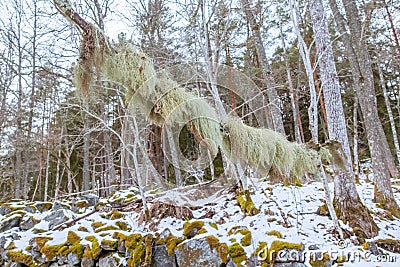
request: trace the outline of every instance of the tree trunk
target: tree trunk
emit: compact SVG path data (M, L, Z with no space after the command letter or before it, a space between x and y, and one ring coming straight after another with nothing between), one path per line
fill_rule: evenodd
M106 173L106 178L110 188L107 190L109 195L113 193L115 191L116 179L116 173L115 169L114 162L112 147L112 141L110 135L108 131L103 132L104 140L105 163Z
M273 129L281 134L285 135L284 127L282 118L281 109L281 102L279 98L278 94L276 90L276 85L272 70L267 58L264 46L262 41L261 34L260 30L261 26L256 20L251 6L250 0L241 0L242 8L244 10L247 20L251 26L254 43L260 61L260 65L262 69L263 79L267 87L267 94L269 102L269 108L270 116L272 119L273 125Z
M314 73L311 63L310 55L310 51L305 43L303 38L300 32L299 25L299 11L296 2L293 0L291 2L291 18L298 41L298 47L306 72L310 89L310 105L308 110L309 120L309 125L313 142L316 144L319 142L318 137L318 104L317 93L315 88Z
M395 200L391 186L390 179L390 175L397 176L397 172L381 122L378 114L376 97L374 85L374 79L370 57L367 44L364 38L361 34L362 27L361 26L360 18L356 4L354 0L343 0L344 7L353 44L355 55L354 61L358 64L360 86L357 91L359 102L363 116L371 157L375 180L375 190L374 201L380 204L381 207L391 212L397 217L400 217L400 209Z
M289 63L289 59L287 53L284 35L282 25L281 16L282 15L278 14L279 24L281 43L283 49L286 71L288 81L291 104L293 116L294 126L294 133L296 142L301 143L305 142L302 138L300 131L300 126L298 125L302 122L299 121L299 115L298 104L296 100L297 96L297 91L294 87L293 85L291 72ZM279 9L278 12L279 14Z
M350 226L354 227L358 227L363 230L366 237L370 238L378 235L378 228L368 210L362 203L357 192L353 175L351 155L349 143L346 128L345 116L343 109L338 77L335 65L331 43L330 36L325 18L325 12L323 8L322 0L308 0L313 25L313 29L319 61L319 64L327 114L329 139L340 141L344 152L343 156L347 158L347 167L343 170L336 168L334 181L335 191L334 203L339 217L345 222L349 222Z
M386 84L382 70L378 62L377 66L379 74L380 81L383 92L386 107L388 114L389 119L392 133L393 137L393 141L397 158L400 167L400 149L398 137L395 123L393 114L392 112L390 100L388 94L386 87Z
M353 114L353 159L354 165L353 163L354 170L354 174L356 183L359 183L359 178L360 168L359 164L358 147L358 101L357 97L354 97Z
M84 138L83 147L83 191L86 191L90 189L90 178L91 180L90 173L90 135L91 137L90 130L90 122L89 117L85 112L83 117L84 123L84 129L83 140ZM69 181L68 184L70 183Z

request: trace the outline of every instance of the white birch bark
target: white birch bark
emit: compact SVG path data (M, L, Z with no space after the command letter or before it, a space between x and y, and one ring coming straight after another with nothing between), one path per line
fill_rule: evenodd
M384 96L386 108L387 110L391 128L396 155L399 166L400 164L400 148L399 143L398 136L395 123L390 101L386 87L386 84L384 76L381 68L378 63L377 66L379 74L380 81Z
M310 129L313 142L317 144L318 142L318 101L313 74L314 71L311 65L310 56L310 50L307 46L300 32L299 25L299 16L300 12L299 12L297 4L295 0L291 0L290 3L291 7L291 11L290 15L294 28L298 41L298 48L305 68L308 80L310 91L310 105L308 110L309 118Z

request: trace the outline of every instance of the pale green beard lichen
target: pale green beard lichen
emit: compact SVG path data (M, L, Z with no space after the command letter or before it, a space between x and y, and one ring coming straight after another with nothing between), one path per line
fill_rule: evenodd
M297 177L302 177L305 172L316 173L318 169L319 157L317 152L297 143L290 142L282 135L274 131L267 129L260 129L252 127L246 125L238 118L230 116L226 118L223 122L224 127L227 131L227 136L225 136L223 144L226 152L231 158L245 162L262 174L267 175L271 166L273 166L281 173L290 172Z
M134 114L138 107L147 119L160 126L165 124L170 128L187 126L199 143L206 147L215 156L220 147L229 158L237 161L244 162L262 174L267 175L272 166L281 174L302 177L305 172L312 173L317 173L320 159L317 152L302 145L288 141L283 135L269 129L256 128L245 125L239 118L230 116L223 118L222 124L228 133L220 132L220 118L214 108L204 99L180 86L163 73L158 77L151 60L140 50L127 43L121 43L112 47L101 31L92 26L91 31L83 35L79 62L75 69L75 83L85 96L91 96L86 92L102 89L93 85L94 76L101 77L100 72L107 78L125 90L126 98L130 112Z

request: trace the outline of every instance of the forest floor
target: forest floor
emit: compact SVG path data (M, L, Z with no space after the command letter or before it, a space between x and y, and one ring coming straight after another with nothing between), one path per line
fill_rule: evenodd
M234 192L224 194L216 198L211 202L192 210L193 216L190 222L201 222L202 232L195 233L195 238L200 238L211 235L218 238L219 242L229 245L240 241L248 257L255 252L262 242L266 242L267 247L275 241L288 242L292 244L303 244L305 249L302 255L297 255L294 251L284 257L304 257L307 265L312 257L318 257L324 253L330 255L333 266L381 266L400 266L400 254L384 250L378 245L382 240L400 240L400 220L392 217L373 203L373 183L366 181L367 176L363 174L357 187L360 197L370 210L380 230L378 236L361 243L354 234L354 230L340 221L342 227L349 236L341 241L338 236L329 217L317 214L318 208L324 204L325 193L321 182L314 182L299 186L272 185L267 182L255 181L252 188L252 198L255 206L260 210L259 214L252 216L244 215L237 203L237 198ZM52 240L45 244L49 245L56 245L65 242L69 231L74 231L83 239L87 236L94 235L99 241L112 238L116 230L127 235L133 232L142 233L163 233L168 229L171 234L177 237L184 237L184 224L187 220L174 217L154 217L147 223L142 223L140 217L142 213L139 207L119 212L112 211L112 207L118 202L129 199L137 199L139 194L136 188L131 188L126 190L118 191L110 198L99 199L103 207L102 212L97 212L83 219L77 221L67 228L55 230L51 221L44 219L52 213L54 208L40 212L34 211L24 213L34 218L36 224L30 229L23 231L17 226L1 233L6 238L5 249L12 241L15 248L24 250L34 236L51 236ZM78 201L66 200L60 204L66 207L77 206L67 210L66 214L69 219L78 218L92 211L94 207L78 207ZM400 205L400 181L394 181L393 187L396 198ZM31 205L30 203L14 202L6 205L17 209ZM10 220L10 215L0 215L0 221ZM248 244L244 242L249 230L251 234ZM333 183L329 183L330 187L333 196ZM370 173L368 179L374 179ZM346 259L339 257L346 255ZM154 198L149 205L155 202Z

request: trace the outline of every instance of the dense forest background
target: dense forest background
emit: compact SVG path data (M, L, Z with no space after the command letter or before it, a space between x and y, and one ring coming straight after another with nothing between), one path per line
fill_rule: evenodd
M0 34L0 179L1 202L13 198L52 200L81 192L92 192L106 197L116 189L137 184L138 173L145 177L145 188L181 186L209 180L224 173L224 167L220 152L204 170L181 170L164 153L168 143L159 126L138 118L145 127L136 131L126 104L124 90L105 78L97 77L95 101L88 101L75 89L73 73L79 55L80 33L76 26L68 22L49 0L8 0L1 3ZM286 135L290 141L302 143L312 140L322 143L330 139L326 107L331 104L324 98L320 67L313 25L312 1L258 1L250 4L248 0L236 1L179 1L149 0L145 1L79 0L72 4L80 14L110 36L115 36L114 43L130 42L139 47L150 57L157 70L177 66L183 62L206 62L206 69L220 64L228 66L250 78L262 90L266 105L262 107L269 114L267 124L271 128ZM400 47L399 43L400 3L392 0L364 1L345 0L339 1L331 0L323 3L326 11L322 14L327 23L338 76L346 126L356 178L360 170L359 163L372 159L383 164L381 168L391 171L388 176L395 177L400 158L398 139L400 128ZM249 125L258 126L252 119L251 111L244 101L232 91L219 87L219 93L223 103L231 109ZM196 158L200 152L199 144L188 129L184 128L179 138L179 148L187 158ZM190 90L212 101L215 97L206 84L201 82L187 85ZM135 139L140 141L142 154L134 154L132 149ZM151 173L143 154L147 155L158 175ZM279 175L270 174L272 180L281 181ZM373 153L382 148L379 159ZM116 25L125 32L115 32ZM383 135L373 129L383 128ZM272 87L277 95L271 94Z

